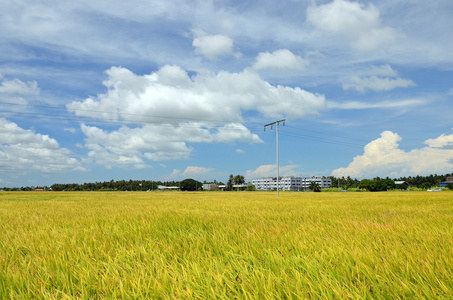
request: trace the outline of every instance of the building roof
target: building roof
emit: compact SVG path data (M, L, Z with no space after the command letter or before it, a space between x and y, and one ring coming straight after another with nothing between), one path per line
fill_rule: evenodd
M175 186L164 186L160 185L159 184L158 189L179 189L179 187Z
M405 181L395 181L395 184L398 185L405 184L409 184Z

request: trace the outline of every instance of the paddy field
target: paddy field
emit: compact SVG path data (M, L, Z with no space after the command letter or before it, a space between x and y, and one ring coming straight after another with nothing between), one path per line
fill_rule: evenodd
M0 299L298 299L453 299L453 192L311 193L280 192L280 196L267 192L0 192Z

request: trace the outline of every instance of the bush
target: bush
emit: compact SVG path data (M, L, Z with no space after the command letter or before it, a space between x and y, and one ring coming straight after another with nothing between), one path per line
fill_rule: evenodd
M419 188L424 189L424 190L428 189L432 187L432 184L428 182L426 182L422 183L420 186L419 184Z

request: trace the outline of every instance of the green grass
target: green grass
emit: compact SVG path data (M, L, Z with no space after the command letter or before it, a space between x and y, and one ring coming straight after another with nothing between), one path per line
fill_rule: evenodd
M257 192L191 193L177 192L155 193L49 192L1 192L0 200L0 299L102 299L106 298L139 299L230 299L234 298L249 299L453 299L453 197L450 193L406 192L364 193L281 193L278 199L275 193Z

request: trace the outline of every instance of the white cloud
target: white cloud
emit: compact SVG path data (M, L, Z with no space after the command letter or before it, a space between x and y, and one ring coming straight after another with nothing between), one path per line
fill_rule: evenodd
M192 127L184 130L170 126L147 125L140 128L131 128L124 126L115 131L108 132L96 127L82 125L81 129L86 136L85 143L85 147L91 151L88 154L89 159L107 168L119 167L122 168L134 168L138 169L147 167L145 159L156 161L184 159L188 158L192 150L184 141L179 139L186 134L191 134ZM198 136L201 140L204 133L199 133Z
M387 108L406 107L420 105L428 102L424 99L404 99L402 100L388 101L384 101L372 103L356 101L349 101L341 103L337 102L329 101L328 104L328 108L333 109L343 109L347 110L366 109L383 108L383 109Z
M217 133L213 137L216 142L223 143L241 142L258 143L262 143L261 139L255 134L252 134L246 127L241 124L235 123L231 123L217 129Z
M188 177L196 177L200 175L205 175L210 173L215 170L213 168L209 168L194 166L189 166L183 171L175 169L173 171L167 178L169 180L173 180L177 178Z
M345 0L336 0L327 4L316 6L312 6L307 9L307 21L319 29L333 35L338 35L346 39L350 44L354 48L361 51L369 51L377 49L385 45L391 45L397 40L398 34L394 29L387 27L381 25L379 10L371 3L366 7L358 2L352 2Z
M393 69L390 65L386 64L387 65L376 66L372 66L369 71L364 72L369 75L380 76L395 77L399 77L399 75L397 71Z
M383 78L374 76L370 77L365 77L359 78L361 77L353 76L348 83L343 83L343 89L347 90L348 89L354 89L360 92L364 92L369 89L369 90L380 91L388 91L397 88L403 88L413 86L416 84L411 80L398 78L393 79L389 78Z
M253 170L247 170L245 174L245 176L246 180L251 181L251 180L263 177L277 177L277 165L262 165ZM279 171L280 177L287 176L298 176L298 172L295 170L299 167L296 165L288 165L286 166L281 166L279 167Z
M435 139L429 139L425 141L425 144L432 148L437 148L452 147L453 145L453 133L452 135L448 135L442 134L442 135Z
M198 175L207 173L212 171L215 169L209 168L200 167L194 166L189 166L184 170L183 174L186 175Z
M177 178L182 172L182 171L175 169L174 169L172 173L166 178L169 180L171 180Z
M402 139L399 135L390 131L384 131L379 138L371 142L365 146L363 155L356 156L347 168L340 168L332 171L332 176L348 176L362 178L373 178L377 176L385 177L387 176L392 177L419 175L437 173L441 174L450 172L453 167L453 149L444 148L453 145L453 135L442 135L435 139L430 139L424 142L429 146L418 149L414 149L408 152L399 149L398 142Z
M0 86L0 93L10 94L33 95L38 95L40 91L40 90L36 81L32 81L24 82L16 78L11 80L3 79ZM1 80L3 78L1 77L0 77Z
M197 35L194 39L192 45L196 50L197 53L202 55L211 60L215 60L221 56L227 56L231 55L237 57L235 58L240 58L241 54L234 51L234 45L233 41L230 37L223 35L207 35L203 32L199 31L195 33Z
M236 149L235 152L238 153L242 154L246 152L245 151L241 149Z
M8 173L12 172L16 174L27 171L37 171L47 173L56 173L72 171L85 171L77 159L71 157L71 152L67 149L61 148L56 140L46 135L39 134L32 131L21 128L14 123L0 117L0 172L4 172Z
M263 52L259 53L252 68L259 70L260 69L289 69L302 70L309 63L299 56L296 55L287 49L281 49L275 51L272 53L267 52Z
M17 105L28 105L28 101L22 97L18 97L14 96L13 97L0 95L0 99L5 102L8 103L13 103ZM13 107L8 105L8 110L20 112L23 112L23 107Z
M258 135L252 133L241 123L243 111L257 111L268 117L278 118L283 116L298 118L317 113L326 107L324 96L310 93L301 89L282 86L273 86L251 71L236 73L221 72L217 74L201 74L191 77L178 66L165 66L156 72L149 75L139 76L124 68L113 67L106 72L109 77L103 84L108 88L107 92L94 98L89 98L82 102L73 102L67 106L68 110L73 111L76 115L108 120L129 121L143 125L138 128L121 127L118 131L107 132L97 127L82 126L82 130L86 136L86 147L91 150L90 154L93 159L106 166L121 165L125 166L144 167L144 159L156 161L175 159L187 159L192 150L186 143L232 143L239 142L258 143L262 142Z
M186 71L177 66L165 66L157 72L147 75L139 76L124 68L113 67L106 71L109 78L102 83L108 88L107 93L99 95L95 98L89 98L82 102L73 102L67 106L69 110L73 110L77 115L112 120L133 120L137 122L156 121L162 121L158 116L165 117L166 122L177 119L189 120L237 122L242 120L241 113L245 111L258 111L266 117L275 118L283 117L300 118L310 115L317 114L326 107L325 96L308 92L297 87L279 86L274 86L260 78L258 74L248 70L238 73L221 72L217 74L199 74L190 78Z
M85 142L85 147L91 150L88 155L90 159L107 168L117 167L126 168L144 168L148 166L144 159L154 161L177 160L188 159L193 149L186 143L229 143L240 141L254 143L262 143L261 139L255 134L253 134L241 124L228 124L222 127L217 127L209 129L200 124L190 123L177 125L163 124L146 124L141 127L131 128L123 125L120 129L109 132L96 127L82 125L82 131L86 136Z
M361 77L357 76L353 76L349 78L347 82L343 83L343 90L352 89L362 92L365 92L366 90L383 91L388 91L392 90L396 88L404 88L412 86L415 86L415 83L411 80L399 78L399 74L388 65L384 65L379 67L374 67L365 72L372 76Z
M71 133L76 133L76 129L74 128L66 128L63 130Z

